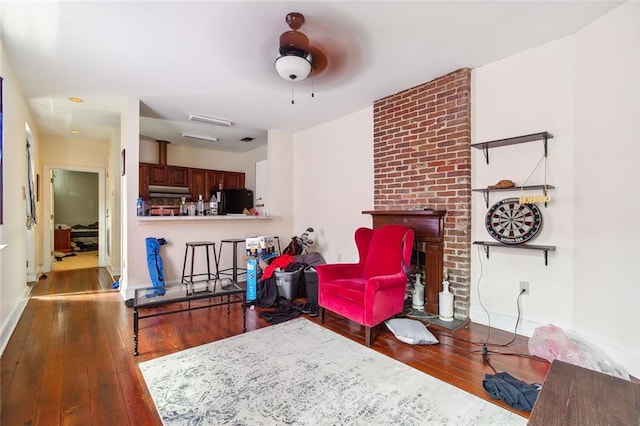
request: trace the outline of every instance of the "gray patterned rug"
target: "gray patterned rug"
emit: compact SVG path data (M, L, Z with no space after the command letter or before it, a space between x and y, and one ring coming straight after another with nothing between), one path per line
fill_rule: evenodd
M526 419L354 342L303 318L290 321L144 362L139 365L160 415L165 425L451 425L525 425Z

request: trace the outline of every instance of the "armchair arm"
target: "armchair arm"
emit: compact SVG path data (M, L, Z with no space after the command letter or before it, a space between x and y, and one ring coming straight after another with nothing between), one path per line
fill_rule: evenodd
M406 275L402 272L400 272L395 274L372 277L367 281L365 294L375 294L375 292L382 291L390 289L400 288L405 289L407 280Z
M376 276L371 278L366 282L364 298L364 320L366 324L373 326L381 321L401 312L403 308L407 279L403 271L392 275Z
M324 264L316 266L319 282L330 281L340 279L362 278L362 268L361 264L349 263L343 264Z

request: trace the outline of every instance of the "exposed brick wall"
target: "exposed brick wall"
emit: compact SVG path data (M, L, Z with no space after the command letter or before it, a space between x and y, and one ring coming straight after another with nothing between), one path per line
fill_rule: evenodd
M470 146L471 134L471 70L464 68L423 84L381 99L374 103L374 209L379 210L402 210L427 207L437 210L446 210L444 262L455 298L455 318L468 318L470 279L470 222L471 202L470 198L471 164Z

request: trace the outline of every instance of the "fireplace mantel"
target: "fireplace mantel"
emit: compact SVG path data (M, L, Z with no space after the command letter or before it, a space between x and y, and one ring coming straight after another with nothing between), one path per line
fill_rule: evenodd
M386 224L398 224L406 226L414 230L419 250L425 253L425 275L424 279L425 289L425 310L430 313L437 314L439 305L439 293L442 289L444 248L444 218L446 214L445 210L377 210L373 211L363 211L362 213L372 215L374 229Z

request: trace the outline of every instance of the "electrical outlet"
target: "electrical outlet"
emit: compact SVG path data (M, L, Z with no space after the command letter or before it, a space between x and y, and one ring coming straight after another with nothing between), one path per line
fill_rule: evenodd
M524 293L526 295L530 294L529 293L529 282L524 281L520 281L519 285L520 291L520 293Z

